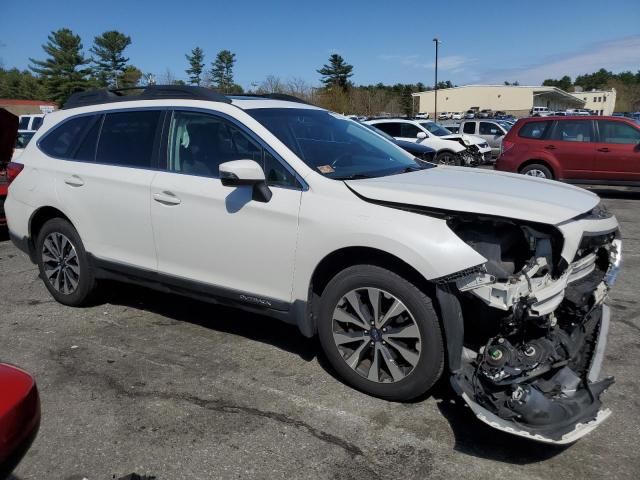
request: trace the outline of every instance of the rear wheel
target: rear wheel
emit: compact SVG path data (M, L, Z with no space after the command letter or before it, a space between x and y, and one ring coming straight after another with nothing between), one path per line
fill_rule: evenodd
M320 302L318 333L321 345L330 363L346 382L363 392L386 399L402 401L414 398L428 391L441 375L444 363L444 348L439 322L429 297L411 283L391 271L372 265L359 265L345 269L334 277L322 295Z
M88 303L95 288L96 281L81 240L75 228L67 221L61 218L55 218L46 222L42 227L38 235L36 243L36 257L41 277L46 287L54 298L60 303L71 306L80 306Z
M439 152L436 157L436 163L444 165L462 166L463 162L459 155L449 151L445 151L443 152Z
M540 164L530 164L523 168L520 173L522 174L539 178L553 179L554 178L552 173L548 167L544 165Z

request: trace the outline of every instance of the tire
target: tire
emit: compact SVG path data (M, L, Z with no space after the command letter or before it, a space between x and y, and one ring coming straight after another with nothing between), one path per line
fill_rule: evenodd
M318 333L321 346L329 362L346 383L367 394L393 401L407 401L426 393L441 376L444 366L444 349L441 328L430 298L413 284L389 270L374 265L356 265L343 270L332 279L321 296L318 317ZM376 324L371 327L373 298L379 298ZM353 301L364 308L361 318L354 315ZM385 312L392 312L384 323ZM377 296L372 297L370 293L378 291Z
M523 168L520 173L524 175L533 176L539 178L554 179L553 175L550 169L546 166L542 164L530 164Z
M41 277L46 287L55 300L65 305L72 306L83 306L89 303L96 286L95 276L88 260L87 255L79 235L75 229L68 221L61 218L55 218L46 222L42 227L37 237L35 254Z
M435 158L436 163L444 165L449 165L462 166L463 164L462 160L459 155L454 153L450 151L442 151L437 154Z

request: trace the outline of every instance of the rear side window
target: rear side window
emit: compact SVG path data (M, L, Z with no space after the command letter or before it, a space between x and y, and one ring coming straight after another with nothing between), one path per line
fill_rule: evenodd
M76 153L81 145L82 141L86 138L87 134L98 122L100 115L84 115L86 116L72 118L62 123L46 134L39 144L41 150L48 155L54 157L70 160L74 159ZM83 158L83 160L93 160L93 155L89 158Z
M619 144L636 144L640 142L640 130L629 125L623 122L598 120L598 124L600 136L600 142L604 143Z
M594 140L592 125L591 120L563 120L557 122L556 126L552 135L553 140L576 142L593 142Z
M480 135L496 135L502 132L501 131L501 130L496 124L488 122L480 122L479 129Z
M377 123L373 125L393 137L401 137L401 129L399 123Z
M547 131L552 121L536 121L526 123L521 127L518 133L519 137L534 139L540 139L544 138Z
M39 129L43 122L43 118L41 117L34 117L32 123L31 129L34 130L35 130Z
M132 111L108 113L105 116L99 138L95 162L132 167L147 168L152 167L153 147L161 112L144 110L142 111Z
M19 121L19 127L17 127L21 130L28 130L29 128L29 123L30 117L21 117Z
M473 134L475 133L476 123L474 122L467 122L466 124L465 122L463 129L463 133L469 134Z

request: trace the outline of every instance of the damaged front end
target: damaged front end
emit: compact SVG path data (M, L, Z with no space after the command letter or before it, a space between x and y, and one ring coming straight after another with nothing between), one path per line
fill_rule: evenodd
M613 383L613 378L599 379L609 323L609 309L605 303L608 290L615 280L621 261L621 246L615 218L600 206L590 213L556 226L523 222L507 219L454 214L446 219L450 227L461 239L488 260L483 265L437 280L437 293L447 337L453 386L480 419L495 428L538 441L559 444L571 443L592 430L609 416L610 410L602 408L600 394Z

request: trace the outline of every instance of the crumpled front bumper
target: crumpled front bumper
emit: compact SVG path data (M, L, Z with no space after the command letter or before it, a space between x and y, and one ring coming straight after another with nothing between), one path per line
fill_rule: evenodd
M451 377L452 386L465 401L480 420L492 427L505 432L539 442L551 444L563 445L572 443L591 432L607 419L611 414L611 410L604 408L599 409L592 414L583 418L571 425L566 425L560 428L550 425L546 428L535 427L513 420L503 419L477 403L473 398L473 394L460 379L457 374ZM610 308L603 303L601 318L598 328L598 334L596 343L589 368L586 376L590 386L597 383L608 382L607 386L612 383L612 379L598 380L604 356L610 322Z

